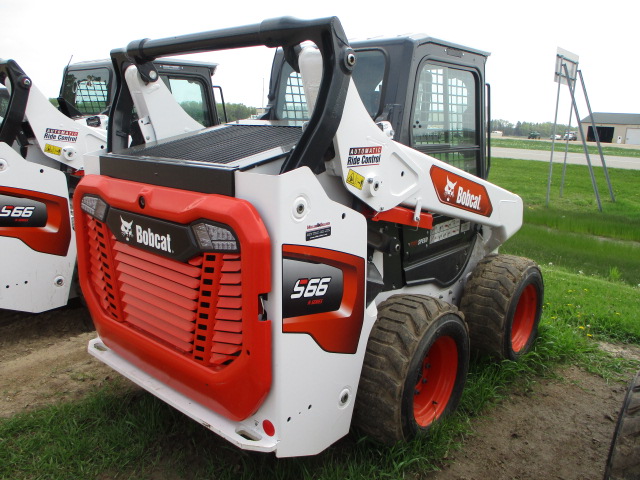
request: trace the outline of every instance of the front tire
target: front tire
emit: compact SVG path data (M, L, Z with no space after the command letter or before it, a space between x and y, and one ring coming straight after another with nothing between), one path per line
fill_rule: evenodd
M460 306L469 327L472 349L502 359L515 360L529 351L537 335L538 326L542 312L544 286L541 272L536 263L529 259L508 255L490 255L478 263L465 287Z
M360 430L380 442L389 444L410 439L416 435L425 433L433 423L456 408L462 394L469 366L469 340L467 327L455 306L428 296L414 295L396 295L380 304L378 318L369 337L354 414L354 423Z

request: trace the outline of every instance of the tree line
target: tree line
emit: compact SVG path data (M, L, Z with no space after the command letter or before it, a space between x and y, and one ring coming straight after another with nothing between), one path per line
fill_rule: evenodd
M227 116L227 121L231 122L232 121L245 119L249 118L253 115L257 115L257 109L254 107L250 107L245 105L241 103L225 103L225 108ZM224 120L221 104L217 104L219 117Z
M540 123L524 122L519 121L515 124L506 120L491 120L491 131L501 131L506 136L522 136L527 137L530 133L535 132L539 133L542 139L549 138L553 133L554 124L551 122ZM564 135L565 132L572 131L577 131L577 126L569 127L563 124L556 124L556 134Z

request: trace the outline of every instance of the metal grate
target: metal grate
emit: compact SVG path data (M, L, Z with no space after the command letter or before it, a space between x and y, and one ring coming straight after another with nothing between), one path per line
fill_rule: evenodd
M303 86L302 77L300 74L294 71L288 76L285 93L285 97L279 117L280 119L289 120L292 125L300 125L309 120L309 113Z
M242 287L240 265L240 255L205 254L202 272L200 292L201 296L197 317L197 329L195 353L195 359L213 367L219 367L230 364L241 352L243 343L242 313Z
M103 111L107 108L108 98L108 87L106 81L96 80L89 78L85 80L79 81L75 84L75 96L76 107L81 113L92 114Z
M179 262L132 247L116 240L106 226L87 215L87 236L93 255L90 260L91 270L90 278L94 290L99 296L102 309L113 319L122 323L150 338L174 349L184 355L215 370L219 370L231 364L242 351L243 345L241 256L211 253L198 256L185 263Z
M133 156L140 156L197 161L223 165L271 150L278 147L282 147L286 153L298 142L303 130L299 127L264 125L227 125L184 137L160 143L146 148L138 148L126 153Z
M475 79L470 72L432 64L425 64L421 71L417 91L417 97L413 114L413 145L446 144L456 145L467 144L475 144L475 118L474 96Z

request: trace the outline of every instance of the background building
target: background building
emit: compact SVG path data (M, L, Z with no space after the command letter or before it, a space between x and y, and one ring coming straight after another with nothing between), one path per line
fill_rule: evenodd
M593 112L593 118L595 123L599 138L602 143L615 143L640 145L640 114L610 113L601 113ZM583 126L587 132L587 141L596 141L591 123L591 116L588 116L582 120Z

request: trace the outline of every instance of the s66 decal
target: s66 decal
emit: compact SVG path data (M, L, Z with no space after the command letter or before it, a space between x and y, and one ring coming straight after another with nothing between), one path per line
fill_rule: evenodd
M293 317L337 310L340 306L342 298L342 273L340 269L326 264L288 259L283 260L283 286L285 297L283 301L283 313L285 317Z
M321 278L306 278L298 279L294 287L294 293L291 294L291 299L297 299L302 297L306 298L315 297L323 297L327 291L332 278L330 277L323 277Z
M41 227L46 225L47 221L47 209L44 203L32 199L3 195L0 194L0 227Z
M283 333L309 334L321 349L330 352L352 354L356 352L362 326L365 300L364 296L365 266L364 258L337 251L305 245L282 245L282 301Z
M31 217L35 208L34 206L28 206L26 207L22 206L18 206L4 205L0 211L0 217L9 217L27 218Z

